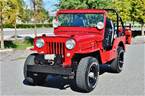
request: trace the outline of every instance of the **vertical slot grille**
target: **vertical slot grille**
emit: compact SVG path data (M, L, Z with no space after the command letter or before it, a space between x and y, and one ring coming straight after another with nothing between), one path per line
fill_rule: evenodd
M64 57L65 48L65 44L61 42L48 42L48 53L51 54L56 54L63 55Z

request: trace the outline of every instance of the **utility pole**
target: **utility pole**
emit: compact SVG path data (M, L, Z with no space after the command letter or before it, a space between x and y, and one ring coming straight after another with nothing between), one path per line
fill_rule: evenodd
M2 15L3 11L2 7L3 9L3 4L2 3L4 2L1 2L0 5L1 6L0 11L0 24L1 28L0 33L1 47L1 49L4 49L4 38L3 35L4 37L3 28L3 18Z

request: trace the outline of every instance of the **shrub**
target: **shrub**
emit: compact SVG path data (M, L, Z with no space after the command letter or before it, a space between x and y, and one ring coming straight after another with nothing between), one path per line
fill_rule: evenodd
M33 38L27 37L21 40L14 41L10 40L8 41L4 41L5 48L9 48L22 49L27 49L25 48L33 46Z
M19 28L33 28L36 26L34 24L17 24L16 27ZM36 24L37 29L38 28L44 27L49 28L47 27L52 27L52 24ZM6 28L14 28L14 25L10 24L4 24L3 27Z

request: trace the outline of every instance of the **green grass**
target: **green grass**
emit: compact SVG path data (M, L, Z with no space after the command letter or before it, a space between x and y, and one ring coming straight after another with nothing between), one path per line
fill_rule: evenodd
M33 46L33 38L26 38L23 40L10 41L6 41L4 42L5 48L11 48L18 49L22 50L27 48Z
M31 47L32 45L32 44L25 41L14 41L15 46L16 45L15 49L26 49L27 47Z

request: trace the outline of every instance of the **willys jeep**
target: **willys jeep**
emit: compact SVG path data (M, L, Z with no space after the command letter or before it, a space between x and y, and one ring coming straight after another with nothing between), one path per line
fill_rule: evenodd
M43 34L42 36L38 36L34 38L34 46L31 50L35 51L34 53L28 56L25 62L24 67L24 74L25 80L31 84L36 85L40 83L43 83L47 76L48 75L54 75L54 76L58 75L63 77L73 82L70 85L78 89L83 91L88 92L92 91L96 86L99 74L101 69L100 65L108 65L110 69L110 72L115 73L121 73L124 63L124 53L126 49L126 44L131 44L131 33L129 29L124 27L123 22L121 18L115 10L111 9L81 9L79 10L59 10L53 23L54 27L54 34L50 35Z

